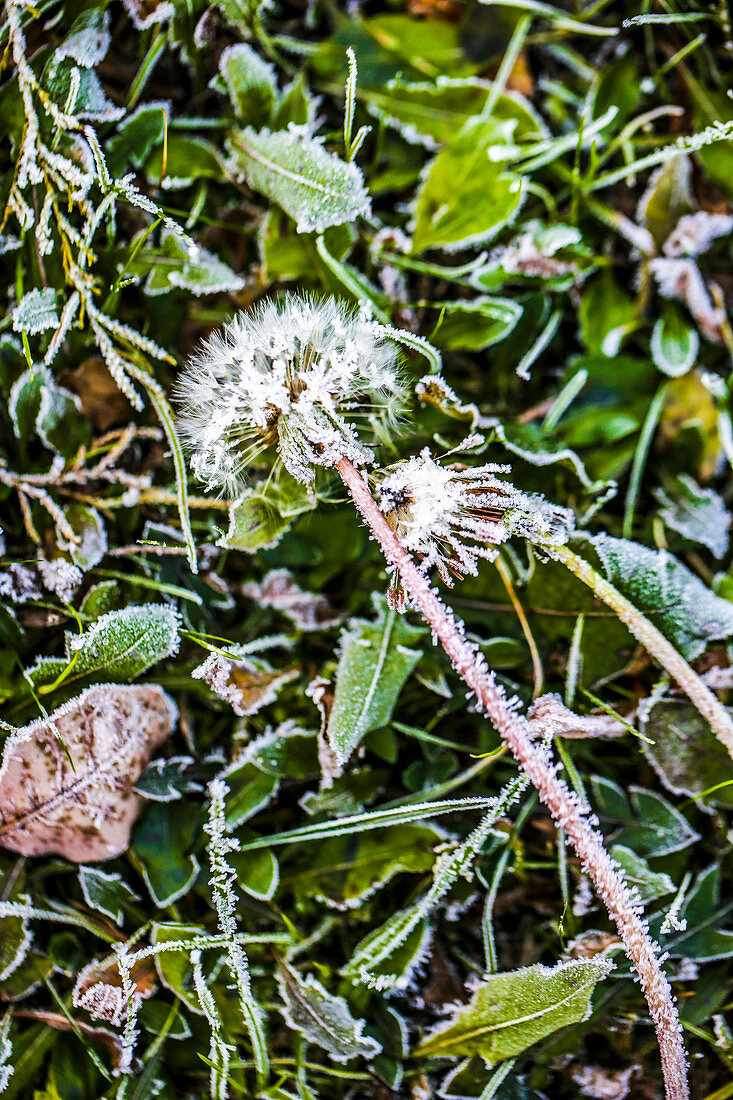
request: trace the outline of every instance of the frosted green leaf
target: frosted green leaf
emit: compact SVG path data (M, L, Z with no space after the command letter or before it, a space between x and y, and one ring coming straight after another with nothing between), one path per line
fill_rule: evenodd
M451 79L439 76L435 83L408 83L398 80L389 81L382 90L373 89L363 93L369 112L396 129L406 141L423 144L430 149L451 142L462 126L482 113L491 90L491 84L475 79ZM526 99L515 93L501 95L494 105L492 116L501 120L516 119L519 132L524 136L545 136L548 129Z
M109 873L95 867L82 865L79 869L79 882L86 902L89 907L108 916L120 927L123 922L123 905L139 900L139 896L124 882L119 872Z
M279 882L279 865L274 853L266 849L239 854L235 852L229 857L229 861L236 873L239 887L251 896L264 901L271 899L276 893Z
M435 304L435 308L446 309L443 318L433 337L434 342L443 349L480 351L504 339L513 329L523 314L523 307L513 300L502 298L479 297L472 300L462 300Z
M710 642L727 638L733 634L733 604L715 595L685 566L666 551L655 551L634 542L601 534L589 540L601 560L605 576L642 611L651 617L654 623L688 660L699 656Z
M345 1000L331 994L310 974L304 979L283 961L278 961L278 986L284 1005L281 1011L288 1025L300 1033L306 1040L319 1046L335 1059L341 1061L361 1057L371 1059L381 1051L381 1045L375 1040L363 1035L365 1021L354 1019Z
M247 490L229 507L229 530L216 544L222 547L252 553L262 549L269 549L275 546L297 516L314 508L316 503L308 494L306 488L292 479L288 479L290 483L287 489L271 485L267 491L257 486Z
M156 970L163 985L177 996L189 1010L198 1015L203 1015L203 1011L195 994L191 978L192 969L189 951L170 951L157 952L154 957ZM190 940L195 941L207 936L206 930L198 926L171 922L159 923L152 924L151 943L155 946Z
M665 489L656 489L654 495L662 506L659 513L666 526L691 541L706 546L717 559L723 558L728 549L731 518L720 495L714 490L702 487L686 474L681 474Z
M82 67L91 68L99 64L105 57L109 48L111 39L109 28L110 15L108 11L104 11L100 8L94 8L80 14L74 21L68 34L54 50L53 58L57 62L68 57Z
M672 958L684 958L700 963L733 957L733 931L717 927L718 922L722 922L721 907L721 862L716 862L700 873L696 879L677 915L679 924L684 924L684 928L665 934L660 931L666 914L664 911L650 920L650 934L662 942L664 951ZM726 904L724 912L730 908Z
M12 314L14 331L33 335L58 326L59 322L56 305L56 291L52 288L47 288L42 290L34 289L24 295Z
M277 94L277 82L273 67L265 61L247 43L239 43L224 50L219 61L219 75L215 84L223 87L228 94L237 117L256 128L267 125L270 121Z
M107 549L107 538L104 524L100 514L93 508L76 501L64 509L66 521L79 539L78 543L65 538L62 532L57 530L57 542L59 549L69 553L72 560L81 570L87 571L100 562Z
M641 902L645 906L650 902L660 897L674 893L676 889L675 884L667 873L659 871L653 871L645 860L641 858L631 849L620 845L615 845L610 850L612 856L622 868L627 885L636 891Z
M179 615L173 608L167 605L148 604L137 606L133 605L101 616L80 637L67 632L67 656L74 661L74 676L103 672L117 679L133 679L159 661L177 652L179 643Z
M451 252L490 240L516 216L523 199L523 179L505 168L504 162L511 147L512 136L516 125L515 121L473 120L464 126L451 144L441 151L428 167L417 195L412 250L418 253L430 248L438 248Z
M341 654L337 669L334 699L327 730L328 739L341 763L345 763L366 733L388 722L404 683L422 655L421 650L410 647L424 634L424 629L411 626L393 610L387 610L384 599L374 597L377 618L372 622L360 619L351 620L341 635Z
M653 743L644 742L642 746L644 753L666 788L675 794L694 797L703 808L716 806L733 807L733 762L727 750L713 733L708 722L704 719L695 706L684 699L660 699L647 700L640 708L641 733Z
M687 372L695 363L699 349L700 339L697 330L674 303L667 302L664 306L662 314L656 321L653 329L650 347L652 358L659 370L671 377L677 377Z
M683 850L701 838L689 824L683 815L661 796L652 791L633 786L629 788L630 800L622 789L616 784L599 776L591 779L594 793L594 803L601 821L622 829L613 836L614 844L631 849L637 856L643 858L656 858Z
M518 1054L560 1028L583 1021L590 1011L590 997L597 983L605 978L614 964L604 957L590 960L567 961L550 968L538 964L511 972L492 975L477 988L468 1005L458 1008L450 1020L435 1030L422 1042L414 1053L426 1057L464 1057L478 1054L489 1066Z
M0 982L4 982L20 965L25 958L32 943L32 935L28 928L28 918L13 915L0 918ZM22 898L18 900L24 901L28 899Z
M35 366L25 371L14 383L11 389L8 411L13 424L14 431L23 446L27 446L33 433L37 433L45 446L67 458L75 455L79 447L89 439L89 426L82 413L80 400L77 395L57 385L49 369L43 366Z
M327 152L319 142L295 130L270 132L266 129L260 133L249 128L233 132L228 142L232 167L237 177L245 179L249 186L280 206L296 223L298 232L322 232L331 226L341 224L370 213L370 203L361 173L354 162L346 163L335 154Z
M161 246L150 258L151 269L145 284L145 292L152 296L166 293L175 288L183 289L197 295L239 291L244 285L244 280L238 276L224 263L208 250L198 247L193 252L179 236L165 227L161 235Z

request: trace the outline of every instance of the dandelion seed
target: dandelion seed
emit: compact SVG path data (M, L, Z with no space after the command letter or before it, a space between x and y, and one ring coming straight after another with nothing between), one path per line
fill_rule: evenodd
M274 445L288 471L300 482L311 482L315 466L333 466L344 456L360 467L373 461L373 452L363 439L378 440L393 425L404 400L396 345L364 311L357 311L335 300L289 295L281 300L263 302L248 313L241 313L219 333L212 335L183 373L177 386L182 436L190 449L193 471L210 487L236 493L247 466Z

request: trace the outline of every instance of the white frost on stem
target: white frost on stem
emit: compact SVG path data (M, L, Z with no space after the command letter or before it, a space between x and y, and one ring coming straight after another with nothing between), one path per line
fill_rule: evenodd
M592 827L574 795L565 784L543 750L533 743L526 720L513 709L481 654L466 640L464 626L441 601L401 544L374 499L364 479L348 458L342 458L336 467L357 508L390 564L397 570L414 606L419 609L439 640L457 672L475 695L479 706L499 732L575 850L617 926L627 952L634 965L650 1009L659 1042L667 1100L688 1100L687 1065L681 1028L672 990L661 967L657 948L650 937L637 900L624 882L619 869L606 850L601 837Z

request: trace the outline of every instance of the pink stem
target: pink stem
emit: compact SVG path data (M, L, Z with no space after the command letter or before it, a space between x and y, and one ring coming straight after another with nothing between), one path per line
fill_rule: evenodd
M475 694L479 704L530 779L558 825L564 830L616 925L627 952L636 969L655 1027L660 1049L667 1100L688 1100L687 1065L680 1024L672 990L661 968L656 947L628 889L603 844L602 837L591 827L575 796L558 776L545 754L532 742L525 719L514 711L481 655L466 639L464 626L437 596L399 541L376 503L364 478L349 460L344 457L335 465L357 508L389 562L398 570L402 584L442 645L456 671Z

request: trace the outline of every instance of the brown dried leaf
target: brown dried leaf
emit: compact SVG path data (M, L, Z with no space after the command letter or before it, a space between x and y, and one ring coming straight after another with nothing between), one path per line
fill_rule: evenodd
M73 1006L85 1009L93 1018L106 1020L114 1026L121 1027L127 1017L127 1000L123 990L121 975L117 963L113 962L106 966L101 964L99 960L94 960L80 971L75 984L72 996ZM153 959L149 958L136 961L129 973L137 994L144 1000L150 997L158 990L157 973Z
M87 358L77 368L62 375L62 383L79 396L85 418L89 420L97 431L106 431L114 425L128 423L133 411L102 359Z
M260 583L251 582L244 585L242 590L245 595L255 600L262 606L272 608L279 611L290 619L298 629L309 631L330 627L339 621L340 617L324 596L303 591L298 587L289 571L285 569L278 569L268 573Z
M235 714L241 717L256 713L264 706L275 701L278 689L298 675L298 669L274 670L246 660L237 661L226 656L212 653L203 663L191 673L193 679L204 679L217 695L230 704Z
M0 773L0 844L24 855L58 854L77 863L113 859L128 848L131 827L144 800L132 788L155 748L165 740L175 725L176 707L158 685L103 685L92 687L58 709L46 719L40 719L18 730L6 742Z

